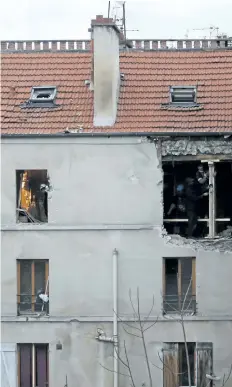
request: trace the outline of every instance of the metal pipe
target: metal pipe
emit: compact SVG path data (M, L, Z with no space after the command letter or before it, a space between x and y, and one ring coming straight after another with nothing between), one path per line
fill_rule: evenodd
M113 254L113 328L114 348L114 364L113 368L114 372L114 387L118 387L118 358L117 354L118 342L118 294L118 253L117 249L114 249Z

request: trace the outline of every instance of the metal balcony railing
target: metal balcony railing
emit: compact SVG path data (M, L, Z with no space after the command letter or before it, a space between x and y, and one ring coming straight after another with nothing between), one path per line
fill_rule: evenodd
M163 298L163 313L166 314L172 314L170 313L177 314L183 313L186 314L195 314L196 312L196 296L194 295L165 295Z
M17 295L17 300L18 298L17 305L18 315L29 314L44 312L45 314L49 314L49 300L48 302L44 302L36 296L35 295L27 294L21 294Z

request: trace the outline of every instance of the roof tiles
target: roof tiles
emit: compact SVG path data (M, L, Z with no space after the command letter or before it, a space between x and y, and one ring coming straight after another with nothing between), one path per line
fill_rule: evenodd
M85 84L85 80L90 79L91 69L91 54L82 52L68 53L15 53L2 55L2 95L1 104L2 122L1 126L2 134L40 134L47 133L54 134L69 129L81 129L85 132L209 132L228 132L232 130L232 50L216 50L214 51L184 51L128 52L120 53L120 71L124 73L125 77L121 84L118 106L117 121L113 127L93 127L93 93ZM177 109L162 109L161 105L169 101L169 85L198 85L197 99L198 103L204 105L202 110ZM20 104L26 102L30 96L31 86L52 85L57 86L57 108L21 108Z

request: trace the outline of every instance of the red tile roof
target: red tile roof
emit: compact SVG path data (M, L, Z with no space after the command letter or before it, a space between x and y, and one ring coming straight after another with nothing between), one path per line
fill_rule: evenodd
M91 54L82 52L56 53L15 53L2 55L2 134L37 134L62 132L66 129L77 129L82 128L84 132L225 132L232 131L232 50L216 50L212 51L175 51L125 52L120 54L120 71L126 76L121 84L116 125L108 128L93 127L93 93L84 82L90 78L91 68ZM197 102L203 105L203 109L197 110L162 109L160 104L168 102L170 85L198 85ZM31 86L52 85L57 86L57 108L23 108L19 106L30 98Z

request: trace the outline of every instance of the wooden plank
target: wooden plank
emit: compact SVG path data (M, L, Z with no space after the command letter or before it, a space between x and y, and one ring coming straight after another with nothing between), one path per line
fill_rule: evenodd
M163 354L163 386L166 387L177 387L179 383L178 372L178 344L176 343L164 343Z

